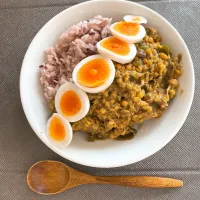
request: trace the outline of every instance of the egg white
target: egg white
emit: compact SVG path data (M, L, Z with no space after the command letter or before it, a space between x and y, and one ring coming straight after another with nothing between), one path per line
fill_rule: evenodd
M115 22L117 23L112 24L110 28L112 35L119 39L120 40L126 42L130 44L134 43L138 43L138 42L142 41L142 40L146 34L146 30L145 29L142 25L138 25L139 27L139 31L136 35L132 36L128 36L118 32L114 30L114 26L119 22Z
M110 59L122 64L125 64L131 62L134 58L137 52L137 50L134 44L128 44L130 49L130 52L126 55L125 56L117 54L101 46L101 43L105 40L112 37L112 36L105 38L99 42L97 44L97 51L103 56Z
M90 107L90 102L87 94L75 85L76 84L70 83L66 83L62 85L58 90L55 97L55 107L57 112L62 115L70 122L74 122L78 121L87 115L88 112ZM63 114L60 108L60 102L62 95L66 92L68 91L71 90L75 92L78 96L81 102L81 108L79 112L73 116L67 116Z
M98 55L93 55L88 57L84 59L80 62L78 63L74 69L72 74L72 78L74 82L79 88L88 93L98 93L103 91L107 89L112 83L114 79L115 75L115 67L113 63L110 59L106 58L101 55L97 54ZM108 63L110 71L110 74L108 78L102 85L95 87L87 87L79 83L77 74L81 67L88 62L94 59L99 59L99 58L103 59Z
M47 125L46 131L47 137L51 144L59 148L63 148L68 146L71 142L72 141L73 133L72 128L69 122L62 116L60 114L54 113L50 119L48 120ZM65 130L65 136L63 140L59 141L53 139L50 135L50 134L49 130L52 119L56 117L59 118L64 126Z
M146 24L147 23L147 19L141 16L128 15L124 16L124 19L123 17L124 21L128 22L132 22L138 24ZM139 22L133 20L133 18L136 18L134 17L139 17L141 21Z

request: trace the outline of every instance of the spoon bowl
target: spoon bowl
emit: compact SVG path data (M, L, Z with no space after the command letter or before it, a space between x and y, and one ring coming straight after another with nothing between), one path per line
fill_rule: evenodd
M60 162L48 161L43 161L36 163L32 166L28 172L27 179L28 184L30 188L34 191L38 193L45 194L50 194L62 192L62 191L68 184L70 180L70 173L68 167L64 164Z
M56 161L47 160L45 161L41 161L34 164L29 170L27 176L27 182L29 187L35 192L41 194L55 194L60 193L66 190L79 185L86 184L96 183L97 184L108 184L128 186L136 187L151 188L160 188L179 187L183 186L183 181L169 178L156 177L142 176L118 176L112 177L98 176L94 176L80 172L68 166L63 163Z

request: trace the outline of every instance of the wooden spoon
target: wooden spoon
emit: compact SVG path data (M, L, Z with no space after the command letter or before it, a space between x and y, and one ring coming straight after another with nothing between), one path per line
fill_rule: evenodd
M54 194L62 192L70 188L78 186L78 185L95 183L98 184L108 184L128 186L138 187L145 188L170 188L179 187L183 186L183 181L169 178L156 177L140 176L116 176L112 177L98 176L94 176L80 172L60 162L48 160L44 161L41 161L34 164L29 170L27 176L27 181L30 188L37 193L42 194Z

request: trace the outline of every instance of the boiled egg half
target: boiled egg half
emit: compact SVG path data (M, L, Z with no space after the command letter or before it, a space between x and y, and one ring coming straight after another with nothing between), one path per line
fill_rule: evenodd
M111 36L111 37L104 38L104 39L97 43L97 50L100 54L117 62L123 64L131 62L134 58L136 54L137 51L135 45L133 44L129 44L120 40L115 37Z
M120 40L124 42L130 43L137 43L141 41L143 39L146 34L145 28L142 25L131 22L121 21L122 22L117 22L111 25L110 29L113 36L114 36Z
M84 59L80 62L78 63L74 69L72 76L74 83L81 89L86 92L91 93L96 93L101 92L107 89L112 83L114 79L115 75L115 68L113 62L109 59L98 54L96 55L90 56Z
M127 15L125 16L124 17L124 21L129 22L135 23L138 24L146 24L147 23L147 19L141 16Z
M50 142L50 143L59 148L63 148L67 146L71 143L72 137L73 135L72 128L69 122L62 116L60 114L54 113L50 119L48 120L47 125L47 137Z
M75 84L71 83L66 83L62 85L58 90L55 97L55 107L58 114L60 114L66 119L70 122L74 122L78 121L84 117L85 117L89 110L90 106L90 102L88 97L86 93L76 86Z

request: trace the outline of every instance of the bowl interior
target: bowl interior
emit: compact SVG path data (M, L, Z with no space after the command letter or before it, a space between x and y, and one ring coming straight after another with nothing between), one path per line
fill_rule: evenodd
M32 42L25 56L21 73L20 88L22 104L28 120L33 129L38 136L47 146L60 155L70 160L80 164L96 167L114 167L121 166L133 163L143 159L153 154L167 144L176 134L184 122L188 113L192 102L194 87L194 76L192 63L190 55L184 42L175 29L162 17L148 8L135 3L124 1L108 1L97 1L87 2L74 6L56 16L45 25L36 36ZM45 133L46 123L51 114L48 109L46 101L43 96L43 90L39 80L39 66L44 60L44 50L49 47L55 44L61 34L70 26L99 14L105 17L111 17L115 21L122 20L124 15L129 14L141 15L148 19L148 25L158 29L163 39L163 42L169 45L170 49L174 55L179 52L183 52L183 74L180 79L181 88L185 91L181 96L178 92L175 99L171 103L169 107L161 118L144 122L144 128L140 130L133 140L127 141L116 141L108 140L104 141L88 142L86 138L86 134L80 132L74 134L73 140L70 146L64 149L59 149L51 145L47 139Z

